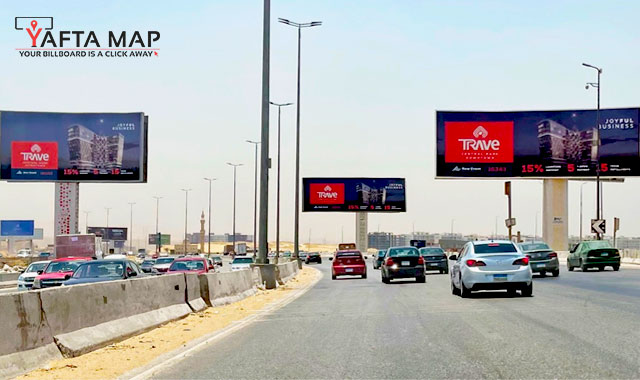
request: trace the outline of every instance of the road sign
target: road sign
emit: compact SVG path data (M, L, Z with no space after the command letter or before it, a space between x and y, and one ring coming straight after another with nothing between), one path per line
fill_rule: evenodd
M509 219L505 219L505 224L507 228L508 228L512 227L516 225L516 219L514 218L507 218Z
M618 231L620 226L620 219L616 217L614 219L614 231Z
M606 220L602 219L592 219L591 222L591 232L594 233L598 234L602 234L606 233Z

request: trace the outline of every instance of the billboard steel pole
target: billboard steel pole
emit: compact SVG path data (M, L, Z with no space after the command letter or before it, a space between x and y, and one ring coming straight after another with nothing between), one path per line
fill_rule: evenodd
M157 200L156 201L156 228L155 232L157 241L156 242L156 251L159 255L161 248L161 240L159 236L158 237L159 229L159 202L162 197L156 196L152 197Z
M267 263L268 237L268 202L269 182L268 173L270 165L269 150L269 101L270 57L270 0L264 0L263 5L263 37L262 72L262 88L261 111L261 146L260 169L260 198L259 227L260 231L259 244L259 250L257 262L263 264Z
M128 204L130 205L130 222L129 241L129 251L132 252L133 252L133 246L132 248L133 240L133 206L137 203L133 202L129 202Z

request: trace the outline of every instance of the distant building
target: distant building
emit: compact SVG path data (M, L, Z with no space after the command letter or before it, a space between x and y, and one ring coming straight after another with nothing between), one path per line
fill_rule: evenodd
M374 232L372 233L368 233L368 247L373 248L379 250L385 250L391 247L392 242L393 238L393 234L384 232Z
M70 163L71 167L79 169L112 169L121 168L122 164L124 145L124 136L120 134L109 136L98 135L87 127L77 124L68 128L68 140Z

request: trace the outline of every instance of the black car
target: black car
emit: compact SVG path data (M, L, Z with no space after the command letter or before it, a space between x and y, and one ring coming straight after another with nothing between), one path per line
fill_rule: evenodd
M449 270L448 265L448 260L446 254L442 248L438 247L424 247L419 249L419 251L424 260L425 270L438 270L440 274L448 274Z
M377 255L373 261L373 268L376 269L380 269L384 259L385 253L386 255L386 250L379 250L377 254Z
M382 282L388 284L391 280L399 278L415 278L417 283L425 283L425 271L424 260L417 248L413 247L391 247L386 252L381 268L381 272Z
M553 277L558 277L560 272L559 266L560 267L557 253L552 250L546 243L540 242L530 242L526 243L520 243L519 247L523 253L529 257L529 266L531 267L532 273L538 273L542 276L545 276L547 272L551 273Z
M96 260L84 262L77 267L69 279L63 283L64 286L111 281L123 280L140 277L145 275L141 270L137 263L124 259L117 259L107 260Z
M155 264L156 260L154 259L146 259L148 260L144 260L141 265L141 270L146 273L151 273L152 271L153 265Z
M308 264L312 262L317 262L315 263L321 264L322 263L322 259L320 253L318 252L309 252L306 257L305 260L305 264Z

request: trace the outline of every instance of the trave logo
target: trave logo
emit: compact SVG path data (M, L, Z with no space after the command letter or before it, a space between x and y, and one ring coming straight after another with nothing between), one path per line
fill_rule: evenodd
M11 147L12 151L11 158L11 165L12 169L58 169L58 147L57 142L40 142L18 141L13 141Z
M455 163L480 162L503 163L513 163L513 122L509 121L507 122L482 122L481 124L477 122L445 122L445 162Z
M344 204L344 183L325 183L321 184L315 183L310 185L310 204Z

